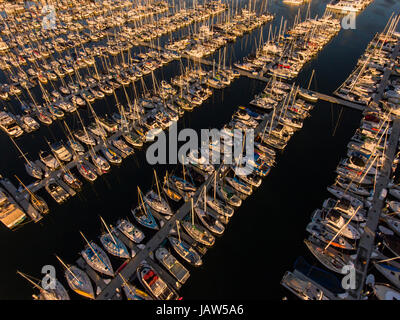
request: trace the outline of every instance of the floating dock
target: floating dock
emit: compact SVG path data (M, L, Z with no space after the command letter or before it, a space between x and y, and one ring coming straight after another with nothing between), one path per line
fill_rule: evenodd
M372 252L375 246L375 236L382 210L385 204L385 200L384 193L390 181L390 177L392 169L392 164L396 154L400 136L400 119L394 119L391 133L388 141L386 155L384 163L376 182L375 191L372 201L372 204L368 211L368 219L362 235L359 242L355 263L356 271L356 289L349 292L352 297L356 299L361 299L367 274L369 269L369 265ZM392 63L391 67L385 69L384 75L379 85L377 94L374 97L371 103L372 107L376 107L382 97L384 90L387 86L388 81L392 70L393 64L399 53L400 47L400 43L398 43L393 52L391 57Z

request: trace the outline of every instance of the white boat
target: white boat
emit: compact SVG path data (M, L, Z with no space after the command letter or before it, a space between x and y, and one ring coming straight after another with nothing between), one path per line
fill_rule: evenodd
M151 266L146 263L142 263L137 269L137 274L140 282L149 292L155 299L160 300L177 300L180 296L170 287L168 285L158 274Z
M214 216L209 213L198 207L195 207L194 210L200 220L207 229L214 233L219 235L224 233L225 229L224 225Z
M207 246L213 246L215 242L215 237L204 227L188 220L184 220L180 222L184 229L189 235L191 237L196 241Z
M165 248L161 247L156 250L155 255L156 259L160 262L160 264L164 266L175 278L177 280L182 284L184 284L189 277L190 275L189 271Z
M145 237L144 233L142 231L127 220L123 219L121 219L117 221L117 227L127 238L136 243L138 243L142 242Z
M373 285L373 289L376 296L379 300L400 300L400 291L395 289L389 285L388 284L380 283L376 283Z
M200 256L196 250L195 250L188 244L182 240L180 240L175 237L170 236L168 239L172 246L175 251L186 261L191 264L195 266L201 266L202 264L202 260Z
M114 275L114 271L108 256L106 254L98 245L91 241L85 248L81 253L82 256L88 265L93 269L103 274L113 277Z
M124 243L112 232L110 233L106 232L108 233L103 233L100 237L100 241L109 254L110 254L123 259L127 259L131 257L128 250Z
M234 209L227 204L221 201L216 198L215 199L212 197L208 195L206 197L206 202L207 206L208 206L219 214L228 217L232 217L234 213Z
M66 148L62 143L58 142L50 145L51 149L56 156L62 161L67 162L71 161L72 157L72 155Z
M357 228L356 228L350 223L346 225L346 222L339 212L335 210L331 210L327 211L323 209L316 209L312 215L312 220L319 222L330 229L335 233L341 231L341 235L347 238L352 239L359 239L361 235Z

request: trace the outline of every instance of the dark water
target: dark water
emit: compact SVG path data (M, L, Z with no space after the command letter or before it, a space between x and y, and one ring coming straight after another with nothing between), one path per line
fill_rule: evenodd
M312 117L306 120L303 129L294 136L283 154L278 157L278 163L263 183L235 214L228 226L226 232L206 254L202 268L190 268L191 276L181 292L184 299L279 299L288 293L278 284L285 271L290 269L298 256L303 255L314 263L303 243L306 225L313 210L328 196L326 186L333 181L335 167L345 152L345 146L357 126L361 116L358 112L320 101L312 112ZM93 184L84 183L83 191L60 207L44 193L38 193L47 200L52 212L38 224L29 223L13 233L0 226L1 277L0 299L29 299L32 291L28 283L15 274L16 269L40 278L42 265L53 264L61 274L61 269L53 254L58 254L65 262L74 263L85 243L78 233L82 231L88 239L96 240L101 230L100 215L111 224L118 218L130 216L130 207L137 202L137 184L145 191L154 184L153 167L161 174L165 172L166 166L150 166L146 161L144 151L137 151L135 155L124 160L121 166L113 166L111 172L98 178ZM296 83L306 85L312 70L316 70L315 89L325 93L332 93L352 70L358 58L374 35L382 30L391 14L400 12L400 5L397 1L377 0L357 17L357 28L353 30L343 30L303 69ZM184 116L179 122L179 127L204 128L219 128L230 119L233 111L240 105L247 105L254 95L262 90L265 84L245 78L238 78L229 88L216 92L205 104ZM48 128L44 126L36 134L26 134L18 139L18 143L32 159L36 159L39 149L47 147L44 137L54 141L63 137L62 127L57 122ZM0 134L0 143L2 147L0 161L1 173L14 181L14 173L29 184L29 178L24 172L23 163L6 135ZM226 51L226 62L235 61L253 51L260 38L261 29L257 29L229 46ZM272 25L278 29L282 15L291 22L299 9L286 6L279 0L269 1L269 10L277 15ZM157 79L167 79L180 72L180 63L174 62L156 72ZM105 101L98 101L94 107L98 113L111 113L114 109L115 101L110 97ZM311 2L311 15L322 15L328 0ZM67 121L74 128L80 127L76 119L72 118ZM268 23L262 30L264 41L268 37ZM212 57L218 62L223 54L216 52ZM127 94L133 97L134 91L130 87ZM146 83L149 88L152 81L147 76ZM86 123L89 114L82 113ZM119 99L124 100L123 93L119 93ZM302 6L301 10L305 14L306 6ZM162 43L167 40L166 36L161 39ZM58 278L65 282L60 273Z

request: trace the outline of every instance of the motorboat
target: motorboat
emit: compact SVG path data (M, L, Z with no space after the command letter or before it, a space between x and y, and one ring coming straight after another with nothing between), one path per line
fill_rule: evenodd
M140 282L148 291L154 299L161 300L176 300L180 297L158 274L151 266L146 263L141 263L137 269L137 275Z
M124 219L121 219L117 221L117 225L116 226L127 238L136 243L141 243L145 237L144 233L138 228L130 222L129 221Z

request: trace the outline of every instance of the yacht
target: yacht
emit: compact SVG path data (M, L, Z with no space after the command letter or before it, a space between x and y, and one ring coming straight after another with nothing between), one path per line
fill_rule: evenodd
M101 150L104 156L110 163L114 164L118 164L122 163L122 158L117 154L109 147L102 147Z
M159 247L155 252L155 256L159 263L163 266L173 275L175 279L179 281L179 283L184 284L189 277L190 275L189 271L165 248L163 247Z
M171 216L173 215L173 212L171 208L167 202L163 197L161 197L156 193L152 190L151 190L145 194L143 198L144 202L148 204L152 209L164 215Z
M228 203L228 204L233 206L236 207L240 207L242 203L242 200L238 197L236 193L235 193L229 188L225 186L222 186L218 184L217 187L217 193L221 199L222 199Z
M75 266L73 264L66 269L64 274L68 284L71 289L78 294L82 296L94 300L95 296L92 284L87 273Z
M91 159L93 163L101 172L106 173L110 170L111 167L107 160L100 156L92 152L90 154Z
M323 209L316 209L312 215L312 220L320 223L330 229L335 233L341 231L341 235L352 240L356 240L360 238L360 232L350 223L346 225L346 222L342 216L339 212L335 210L331 210L327 211Z
M90 167L85 164L81 161L79 161L76 167L80 174L87 180L91 182L95 181L97 178L97 177L96 173L93 172Z
M86 132L83 130L78 130L73 133L73 134L79 141L89 146L95 146L96 144L96 143L95 139Z
M121 219L117 221L117 228L129 239L135 243L140 243L144 240L145 236L143 232L129 221L124 219Z
M110 232L112 233L103 233L100 237L100 241L108 253L112 255L123 259L127 259L131 257L127 248L124 244L115 234L116 233Z
M155 299L160 300L175 300L179 299L178 294L171 288L168 285L158 274L151 266L146 263L142 263L137 269L137 274L140 282L149 292Z
M211 209L215 211L219 214L228 217L232 217L234 213L234 209L227 204L221 201L216 198L210 197L212 196L207 195L206 198L206 203Z
M17 124L15 119L6 112L1 110L0 115L0 128L4 131L10 136L15 138L21 136L23 133L23 131L19 125Z

